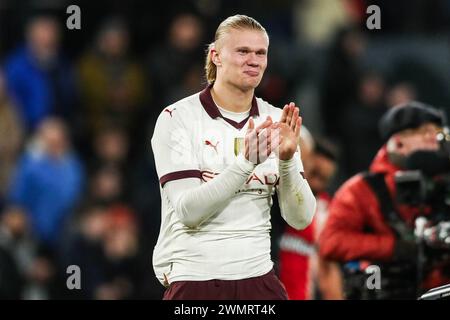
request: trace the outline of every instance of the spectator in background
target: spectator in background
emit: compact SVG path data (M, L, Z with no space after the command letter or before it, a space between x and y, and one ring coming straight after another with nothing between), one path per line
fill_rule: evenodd
M0 72L0 211L2 207L2 203L10 181L10 174L15 164L17 156L22 146L23 132L22 124L19 117L15 106L11 102L6 92L5 80L1 69Z
M11 202L21 206L26 210L31 223L32 232L40 242L55 249L66 218L70 216L72 210L76 204L82 190L84 177L83 168L77 156L71 149L66 126L62 120L55 118L48 118L40 124L36 136L22 156L13 178L9 196Z
M185 77L187 73L191 70L193 65L203 65L203 61L198 59L203 56L203 35L202 22L197 16L188 13L184 13L176 16L171 23L167 37L167 42L154 51L150 52L149 71L150 76L154 79L159 79L154 84L154 92L158 93L153 105L164 106L174 102L171 98L169 88L178 87ZM162 109L158 108L157 110L153 110L154 121Z
M22 246L21 240L25 229L24 216L22 211L18 208L13 208L11 207L2 212L0 218L0 299L20 299L24 283L25 277L24 269L26 266L22 264L20 260L21 256L24 252L22 249L26 249L26 246ZM26 262L31 262L31 258ZM28 256L26 253L24 257Z
M104 275L102 271L104 267L102 246L108 226L107 209L102 205L90 203L86 205L81 212L80 216L74 221L75 231L69 239L67 250L64 256L64 265L78 265L82 271L81 286L84 290L75 290L69 294L72 298L93 299L95 295L96 288L104 281Z
M141 260L142 253L140 249L139 234L134 214L127 206L119 205L107 207L101 204L91 204L86 206L77 222L77 230L72 238L66 256L67 264L75 264L79 266L83 273L81 281L82 291L70 293L74 298L115 300L141 297L141 289L145 282L145 276L143 270L148 267L148 261Z
M9 92L17 105L19 113L27 131L32 132L47 117L51 115L62 117L70 124L73 109L75 104L76 92L74 79L70 65L60 54L60 30L57 21L52 16L38 16L31 19L26 28L26 43L11 54L7 59L5 65L5 71Z
M153 251L160 231L161 217L161 202L159 186L153 182L158 179L154 165L153 156L153 150L149 149L132 165L134 169L128 172L130 190L127 190L130 201L136 213L140 234L140 253L147 257L152 256ZM146 299L161 299L165 289L151 272L146 272L145 286L142 289L142 296ZM151 136L153 129L152 125L145 136ZM148 261L145 259L144 266L148 267Z
M9 261L2 260L0 269L3 285L0 282L0 295L2 295L2 288L8 287L7 293L7 297L15 296L18 299L45 299L61 297L57 289L61 283L57 279L57 264L50 252L37 244L30 234L29 222L25 211L19 207L9 206L2 212L0 222L0 255L8 253L10 257ZM5 274L10 266L15 268L9 270L9 274Z
M342 113L340 123L340 131L342 135L342 149L344 155L341 168L344 172L346 178L367 168L371 163L373 156L382 145L382 141L378 131L378 122L386 110L385 101L385 81L381 75L373 72L369 72L363 75L363 76L358 84L356 101L346 106Z
M121 173L117 168L113 166L108 166L106 165L99 168L94 172L90 178L91 179L89 189L88 199L97 203L100 203L106 206L110 206L119 203L123 202L124 194L123 177Z
M126 131L120 127L108 126L101 129L94 138L92 144L92 156L89 160L90 171L93 172L102 167L107 166L114 167L127 177L127 168L129 165L130 156L129 151L130 145L128 136Z
M311 187L317 198L317 208L316 217L313 223L314 239L316 247L317 270L315 276L315 281L316 289L315 293L319 298L327 300L340 300L344 298L343 293L342 275L340 269L340 265L332 261L326 259L318 255L319 241L320 235L328 217L329 207L331 200L331 196L328 192L333 178L336 173L337 167L338 153L336 147L328 141L316 138L313 156L314 163L311 169L308 173L308 177Z
M410 53L406 54L400 55L396 59L392 61L389 70L389 78L392 83L406 83L416 89L419 98L426 100L436 105L448 105L450 98L448 94L448 85L445 81L446 75L440 72L426 60L435 58L432 54L429 58L419 58Z
M171 87L168 91L167 101L176 101L193 94L201 90L204 86L204 81L202 81L204 69L203 65L199 64L192 64L187 70L180 82Z
M414 153L423 151L437 153L440 147L436 137L441 130L444 123L444 116L439 110L419 102L415 101L389 109L380 120L380 133L386 143L380 148L367 172L362 172L347 180L336 193L330 206L328 218L320 238L320 256L346 264L346 297L350 299L416 299L419 292L448 283L450 279L447 271L449 263L448 259L443 259L437 264L435 259L425 259L423 263L418 258L419 250L417 238L415 234L415 220L421 216L431 218L434 214L431 207L419 200L417 205L405 203L398 197L400 192L395 177L407 170L407 162ZM360 273L364 274L365 268L372 264L377 265L381 271L383 284L376 290L369 290L365 284L366 278L357 278Z
M346 28L338 33L335 43L331 46L326 65L320 94L322 98L321 105L321 111L324 122L326 135L333 138L336 141L340 139L341 135L340 129L338 124L341 122L341 117L346 107L356 101L357 95L358 82L361 74L360 59L364 52L365 48L365 39L360 31L354 28Z
M83 102L86 111L83 115L87 121L87 137L91 137L99 132L101 128L110 123L122 126L131 134L136 127L134 122L138 121L146 92L144 75L140 65L130 56L129 47L129 34L125 23L121 20L112 18L103 23L95 39L94 46L81 57L78 68Z
M405 104L414 100L417 98L417 93L413 85L407 82L401 82L392 86L388 91L386 95L386 103L389 109L391 107Z
M103 244L103 250L105 259L104 282L96 289L95 298L112 300L123 299L131 299L139 297L140 289L143 284L144 275L147 271L146 264L142 264L139 248L139 243L138 230L134 214L124 206L116 206L108 211L108 225Z
M26 212L20 207L9 206L1 213L0 220L0 243L5 248L7 247L12 253L15 261L17 265L17 269L23 279L25 279L28 273L36 250L36 246L34 240L31 236L30 231L29 221L27 218Z
M289 226L285 226L285 230L280 240L280 280L284 283L290 300L308 300L317 298L337 300L343 298L341 278L339 265L330 261L320 258L317 253L318 239L328 214L328 207L330 199L327 189L336 171L336 162L337 158L335 147L325 140L315 140L310 136L304 134L304 127L300 143L306 176L317 201L317 209L312 223L306 228L302 230L296 230Z
M105 165L106 166L101 167L93 174L90 186L90 191L88 197L89 200L103 206L108 216L112 216L116 212L119 217L123 215L133 220L133 224L136 220L136 219L134 210L128 201L128 195L126 194L126 190L123 179L123 175L117 167Z
M23 300L45 300L61 298L66 284L65 279L62 279L58 269L58 259L54 252L45 246L39 246L32 262L30 266L26 285L24 286L24 290L22 296Z

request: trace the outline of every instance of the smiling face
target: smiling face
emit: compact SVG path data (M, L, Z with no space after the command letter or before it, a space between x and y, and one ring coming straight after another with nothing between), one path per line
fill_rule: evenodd
M259 85L267 65L267 57L269 41L266 33L259 30L231 28L224 36L217 41L216 48L212 52L212 59L217 68L217 82L221 82L226 85L230 85L244 91L255 89Z

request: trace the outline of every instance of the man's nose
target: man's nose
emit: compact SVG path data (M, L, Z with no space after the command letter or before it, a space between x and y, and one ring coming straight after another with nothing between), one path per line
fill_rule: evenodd
M256 54L256 53L253 52L248 55L248 57L247 64L251 66L257 67L261 64L260 63Z

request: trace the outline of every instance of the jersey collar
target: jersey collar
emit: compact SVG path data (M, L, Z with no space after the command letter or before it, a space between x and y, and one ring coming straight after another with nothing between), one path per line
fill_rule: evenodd
M201 92L199 96L201 104L209 116L213 119L220 117L222 118L234 127L238 129L242 129L247 121L249 117L250 117L259 116L258 104L254 95L252 101L252 105L248 117L239 123L223 116L214 101L212 97L211 92L212 84L210 84Z

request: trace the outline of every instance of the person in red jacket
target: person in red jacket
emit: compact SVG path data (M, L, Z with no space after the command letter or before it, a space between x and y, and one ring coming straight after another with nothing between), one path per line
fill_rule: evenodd
M421 214L431 214L430 210L421 211L419 206L414 207L396 202L397 189L394 175L405 170L408 157L419 150L436 151L440 148L436 137L443 125L443 115L438 110L418 102L411 102L405 105L394 107L386 112L380 122L380 131L386 143L375 156L368 173L360 173L346 181L336 193L330 205L328 218L320 238L320 254L323 258L335 260L345 263L354 261L371 263L381 267L381 288L377 297L383 299L416 299L419 290L444 284L447 280L440 270L434 270L420 278L420 285L415 280L417 273L417 261L418 247L414 237L414 227L416 218ZM367 178L375 176L381 177L381 185L385 185L385 201L380 201L380 191ZM388 202L392 200L390 214L384 212ZM363 282L360 287L368 285ZM398 266L397 273L393 271Z

